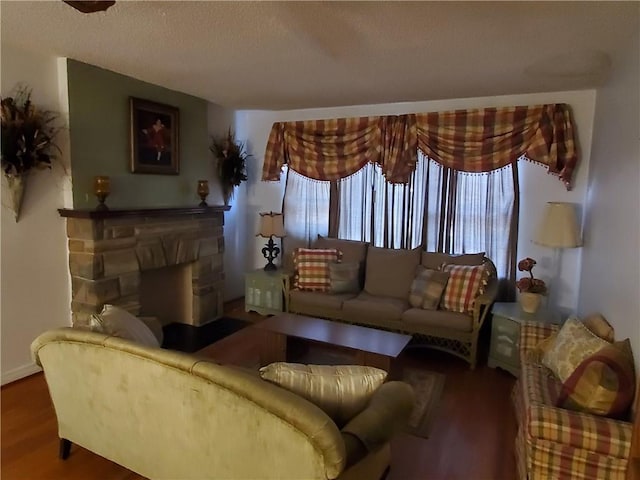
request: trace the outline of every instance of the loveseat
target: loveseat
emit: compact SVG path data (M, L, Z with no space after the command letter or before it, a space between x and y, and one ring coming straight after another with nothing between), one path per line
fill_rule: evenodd
M342 479L379 478L388 466L390 457L389 441L399 422L406 421L413 405L413 395L409 386L401 382L387 382L375 390L367 406L340 429L320 408L301 397L238 367L222 366L195 356L174 351L148 347L135 342L101 333L71 328L62 328L43 333L32 343L31 350L35 360L43 369L57 417L62 458L67 458L72 442L150 479Z
M632 423L556 406L563 385L542 362L540 355L535 351L544 339L558 331L558 326L526 322L521 325L520 344L521 374L513 390L512 399L515 409L518 427L515 446L519 480L575 479L586 480L606 479L611 480L624 480L629 454L632 431Z
M456 255L423 251L419 248L408 250L397 250L373 247L364 242L319 237L312 247L316 249L335 249L341 252L341 263L356 263L360 265L360 280L356 290L344 293L309 291L294 287L288 293L289 312L320 317L410 334L428 346L449 352L467 361L472 369L476 366L479 333L497 293L497 283L495 265L483 253ZM440 270L445 265L485 266L486 282L475 300L471 299L471 308L463 312L445 310L440 303L435 310L413 307L409 301L412 285L420 267L432 270ZM295 269L295 261L289 261L290 268Z

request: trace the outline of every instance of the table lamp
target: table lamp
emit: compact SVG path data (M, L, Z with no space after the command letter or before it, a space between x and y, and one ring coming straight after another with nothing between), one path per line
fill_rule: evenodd
M281 213L267 212L260 212L260 222L259 233L255 236L261 236L269 239L262 251L262 253L268 261L264 268L265 271L272 271L277 269L276 265L273 262L280 252L280 248L276 246L273 237L283 238L285 235L283 221L283 216Z
M553 283L557 285L557 281L560 277L561 255L562 248L575 248L581 246L581 238L575 205L571 203L561 202L547 202L542 220L539 225L534 239L534 243L555 249L556 274Z

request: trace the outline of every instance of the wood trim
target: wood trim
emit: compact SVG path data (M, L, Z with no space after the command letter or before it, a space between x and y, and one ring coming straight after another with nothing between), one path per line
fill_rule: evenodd
M200 215L228 211L230 210L230 206L208 206L204 207L196 206L191 207L176 207L125 209L111 209L107 210L85 209L58 209L60 216L68 218L97 219L95 220L110 218L140 216L148 217L169 216L181 216Z

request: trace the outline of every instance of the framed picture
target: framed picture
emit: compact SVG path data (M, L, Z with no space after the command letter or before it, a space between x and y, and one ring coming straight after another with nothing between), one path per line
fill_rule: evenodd
M131 173L170 174L175 175L179 174L179 109L175 107L141 99L130 97Z

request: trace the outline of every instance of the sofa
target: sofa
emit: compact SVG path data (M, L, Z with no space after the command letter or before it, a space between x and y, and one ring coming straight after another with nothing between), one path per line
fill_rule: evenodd
M43 333L32 343L31 350L35 361L42 367L57 416L62 458L67 458L72 444L79 445L150 479L342 479L379 478L388 467L390 459L390 440L398 425L407 419L413 405L413 395L409 386L401 382L387 382L374 391L366 407L340 428L319 407L298 395L238 367L219 365L189 354L145 346L139 343L97 332L72 328L60 328Z
M448 352L467 361L473 370L477 361L478 340L481 329L497 293L496 271L493 262L482 253L457 255L424 251L419 248L408 250L397 250L374 247L362 242L323 237L318 237L311 248L318 249L337 249L341 254L340 262L360 264L359 286L354 290L344 293L315 291L293 288L287 291L288 312L308 315L394 331L411 335L426 346ZM432 270L441 270L444 264L452 265L486 266L486 279L480 295L472 301L470 309L463 312L443 310L441 303L434 309L415 308L409 302L410 292L418 269L422 267ZM287 262L294 278L297 274L294 259Z
M535 351L543 341L559 330L557 325L523 322L520 332L520 348L521 374L513 390L512 396L518 427L515 446L519 480L574 479L595 479L624 480L628 461L633 425L629 422L564 408L556 406L563 385L542 362L540 355Z

